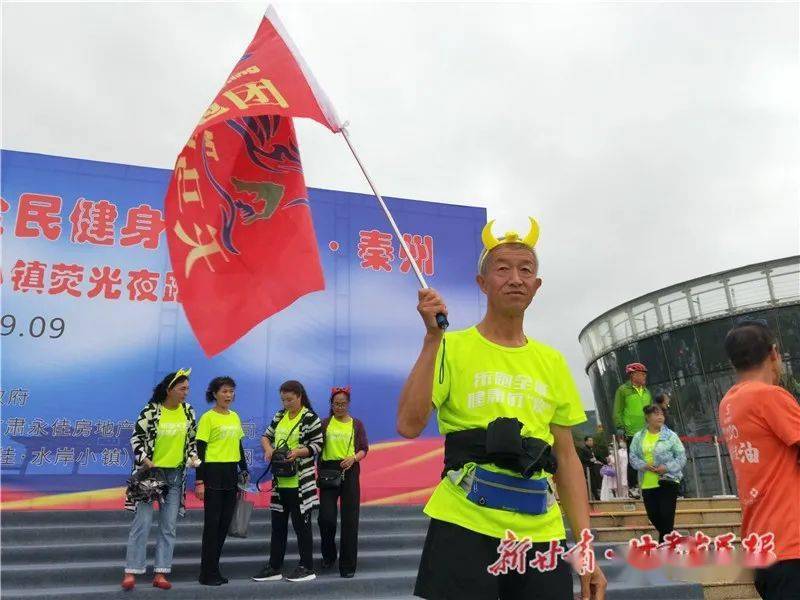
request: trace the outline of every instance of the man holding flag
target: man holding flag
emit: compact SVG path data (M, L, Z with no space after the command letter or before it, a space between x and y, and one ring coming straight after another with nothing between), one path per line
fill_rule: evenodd
M558 351L526 337L523 331L524 313L541 285L535 248L539 225L531 218L531 230L524 238L512 231L496 240L488 223L483 233L484 250L480 257L476 281L489 302L483 321L468 329L444 334L435 317L447 309L443 299L434 289L420 290L418 308L426 331L421 352L400 395L397 419L397 431L406 438L418 437L428 423L432 410L436 410L440 433L445 434L445 472L424 510L431 518L418 573L415 595L432 600L528 600L573 600L571 568L561 555L546 566L537 559L558 548L566 537L562 514L548 482L552 474L575 539L582 541L590 526L587 492L581 464L574 447L571 427L587 419L565 360ZM606 577L592 564L581 576L581 599L605 599Z
M531 233L523 239L511 232L497 241L487 225L477 281L490 300L487 315L476 327L444 337L446 308L436 292L428 288L415 260L410 263L423 289L418 308L428 329L423 350L403 392L398 413L398 431L407 437L416 437L426 425L433 403L439 411L440 430L449 435L445 461L450 469L425 509L432 518L415 592L425 598L529 598L535 589L537 598L571 599L572 579L567 565L519 577L491 575L489 559L506 533L513 531L539 544L565 539L561 513L549 487L548 474L554 474L573 532L589 531L589 512L581 467L573 446L569 427L586 419L564 359L558 352L526 338L522 332L523 314L541 284L534 247L539 228L532 219ZM165 202L170 257L187 318L208 357L223 351L258 323L303 296L324 286L292 117L308 117L342 133L408 257L412 255L395 222L354 149L345 129L270 7L250 45L205 113L178 157ZM508 478L519 492L511 497L476 498L465 490L482 478ZM583 598L603 599L606 582L598 568L581 576ZM505 397L465 392L471 385L486 386L489 376L503 375L498 384L522 386ZM434 383L434 363L440 366Z

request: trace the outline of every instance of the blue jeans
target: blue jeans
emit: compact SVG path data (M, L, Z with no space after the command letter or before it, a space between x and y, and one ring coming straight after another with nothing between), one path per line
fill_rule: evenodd
M183 467L173 469L163 469L169 486L163 505L159 506L154 569L154 573L170 573L176 536L176 524L181 502L183 471ZM153 519L154 508L153 503L138 502L136 508L128 539L127 547L125 573L142 574L146 573L146 553L149 534Z

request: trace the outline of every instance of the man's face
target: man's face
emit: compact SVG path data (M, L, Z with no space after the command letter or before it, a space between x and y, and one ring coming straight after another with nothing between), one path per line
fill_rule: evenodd
M589 438L585 441L585 445L590 448L592 448L594 444L594 442L593 438Z
M639 371L635 371L631 373L631 381L634 386L641 387L645 385L647 376L645 372Z
M537 277L537 266L532 250L518 245L501 245L492 250L486 258L484 273L477 276L477 281L482 291L486 294L490 306L505 313L517 314L525 312L542 283L541 279Z

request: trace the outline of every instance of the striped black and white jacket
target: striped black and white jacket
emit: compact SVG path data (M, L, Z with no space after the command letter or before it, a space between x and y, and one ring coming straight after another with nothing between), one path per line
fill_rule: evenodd
M300 502L300 510L302 514L319 506L315 473L315 457L321 453L324 440L321 420L315 412L306 410L302 416L299 426L299 440L301 445L310 449L311 453L309 457L297 459L299 486L298 490ZM282 409L278 411L263 434L274 447L275 443L275 430L286 412ZM270 505L270 509L277 512L283 512L277 488L273 487Z
M162 404L154 402L148 402L138 416L130 442L133 454L132 475L143 465L145 458L153 460L155 444L161 412ZM190 457L197 457L196 436L197 428L195 411L189 403L184 402L182 406L188 422L184 450L184 466ZM179 515L184 516L185 509L186 469L183 470L182 490ZM126 494L125 509L133 511L136 507L136 502L131 499L127 489Z

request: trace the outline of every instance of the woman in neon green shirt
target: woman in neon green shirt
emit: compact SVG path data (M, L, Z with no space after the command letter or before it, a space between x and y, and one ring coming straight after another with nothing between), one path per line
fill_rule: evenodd
M254 582L282 580L282 569L288 537L288 521L290 517L298 540L300 563L287 579L295 582L313 580L316 576L313 569L313 537L311 525L311 512L319 505L314 469L314 458L321 452L323 440L321 421L312 408L307 392L300 382L292 380L283 383L279 390L283 408L277 412L262 436L262 444L266 461L270 463L273 470L273 488L270 502L271 526L270 559L261 571L253 577ZM275 475L279 449L288 451L280 462L284 468L291 470L294 474ZM297 468L291 469L292 463Z
M340 575L345 578L352 578L356 572L360 499L360 462L368 452L367 436L362 422L350 415L350 387L333 387L330 399L331 413L322 423L325 440L319 466L319 473L343 473L338 485L328 483L321 476L319 481L320 493L320 511L318 519L324 568L331 568L337 559L336 536L338 504L341 497L341 552L338 558Z
M229 582L219 571L219 560L232 519L236 502L238 482L244 483L249 479L242 441L244 434L238 414L230 408L234 399L236 384L232 378L225 376L212 379L206 391L206 400L215 405L202 416L199 422L197 435L198 453L202 463L197 469L195 495L204 502L204 525L202 541L200 584L216 586Z
M185 514L185 465L197 461L195 412L187 401L190 369L170 373L154 389L151 399L139 414L131 440L134 462L131 483L126 492L125 509L135 511L128 539L123 589L130 590L135 587L135 575L146 573L146 548L154 513L152 498L143 499L138 495L140 487L135 483L148 471L161 475L166 483L159 504L153 586L169 590L171 586L165 575L170 573L176 535L177 516Z
M649 520L659 533L659 542L663 542L664 536L673 531L677 499L686 459L685 449L678 436L664 424L664 413L658 405L650 405L643 409L647 425L633 437L629 457L630 463L635 470L639 472L639 481L642 492L642 496Z

